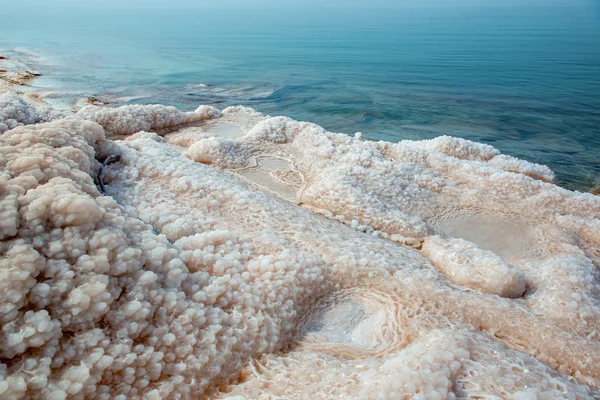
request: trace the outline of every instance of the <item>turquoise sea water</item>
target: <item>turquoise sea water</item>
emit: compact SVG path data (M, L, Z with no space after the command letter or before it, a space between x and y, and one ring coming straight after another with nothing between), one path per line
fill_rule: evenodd
M221 108L235 103L250 106L270 115L283 115L320 124L329 130L352 134L360 130L366 138L392 140L431 138L445 133L487 143L511 155L550 166L558 175L558 183L573 188L587 189L600 184L600 6L574 8L460 8L273 10L180 10L58 11L12 10L0 26L0 49L24 48L44 56L43 84L73 88L92 95L112 94L132 97L131 103L164 103L191 110L199 104L213 104Z

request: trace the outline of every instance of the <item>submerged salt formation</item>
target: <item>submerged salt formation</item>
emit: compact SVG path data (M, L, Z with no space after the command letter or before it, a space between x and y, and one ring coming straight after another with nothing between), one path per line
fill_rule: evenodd
M582 399L600 395L600 197L557 188L550 169L502 155L492 147L446 136L429 141L369 142L282 117L269 118L242 106L219 111L205 106L189 114L164 106L130 106L112 109L90 106L65 119L43 124L27 112L0 137L0 393L1 399L34 398L282 398L447 398ZM100 162L115 153L121 160L105 168L104 182L110 196L101 195L94 181Z

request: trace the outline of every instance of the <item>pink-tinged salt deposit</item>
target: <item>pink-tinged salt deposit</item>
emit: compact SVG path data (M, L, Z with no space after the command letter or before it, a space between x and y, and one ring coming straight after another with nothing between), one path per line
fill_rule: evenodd
M206 106L188 114L165 106L87 107L76 113L40 112L13 92L0 99L0 209L0 399L248 398L447 399L457 398L582 399L600 396L600 196L568 191L552 184L553 173L546 167L502 155L495 148L447 136L428 141L370 142L283 117L270 118L242 106L221 111ZM102 160L117 153L121 159L105 168L104 181L109 196L102 196L94 179Z

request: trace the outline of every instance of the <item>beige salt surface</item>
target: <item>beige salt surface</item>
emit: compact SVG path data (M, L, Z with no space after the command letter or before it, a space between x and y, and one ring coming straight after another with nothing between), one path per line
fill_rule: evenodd
M472 213L465 213L454 218L449 218L436 221L434 225L437 231L450 237L461 238L477 244L480 248L491 251L508 261L520 261L535 257L538 246L535 231L527 224L517 219L500 216Z
M269 118L243 106L220 111L203 106L188 114L165 106L90 107L73 116L39 125L37 110L10 96L5 110L20 119L0 139L0 398L98 399L219 398L444 399L448 398L585 399L600 396L600 279L596 252L600 242L600 198L565 190L550 183L547 169L523 161L504 158L491 147L450 137L418 142L368 142L282 117ZM265 185L235 174L252 170L301 190L296 195L301 207ZM247 133L237 138L195 136L190 124L207 124L234 123ZM101 195L94 180L101 161L116 153L121 158L104 169L107 196ZM439 223L459 220L453 210L478 210L453 231L442 231ZM174 150L172 140L179 133L191 141ZM480 234L465 237L475 228Z
M208 133L214 134L221 137L229 138L233 139L238 138L244 135L244 131L238 126L231 123L225 122L220 122L215 124L207 126L205 130Z
M263 188L274 192L288 200L295 201L302 178L300 174L294 170L293 164L289 161L281 158L260 157L257 161L256 167L235 171L240 175Z
M199 124L199 126L194 126L179 128L171 128L169 132L164 134L165 139L171 144L179 149L189 148L191 146L197 141L214 136L231 139L239 138L244 135L244 131L239 126L226 122L217 122L209 120Z

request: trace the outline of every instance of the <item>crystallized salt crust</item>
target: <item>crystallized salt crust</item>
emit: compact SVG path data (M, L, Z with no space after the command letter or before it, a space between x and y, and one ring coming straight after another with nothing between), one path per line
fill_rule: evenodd
M53 109L47 106L36 106L24 100L23 97L13 92L0 93L0 134L5 132L18 126L50 121L64 117L68 114L63 111Z
M551 183L554 174L545 167L504 156L492 147L446 136L429 141L369 142L282 117L269 118L241 106L221 112L206 106L187 114L165 106L88 107L66 118L43 125L25 103L1 113L11 121L0 143L0 398L97 398L102 399L157 398L290 398L443 399L447 398L582 399L600 395L600 276L600 197L560 189ZM104 180L109 196L102 196L94 181L100 162L115 153L120 159L104 169ZM244 135L234 135L218 124L234 124Z
M91 105L83 108L77 113L77 117L86 120L90 120L96 122L109 132L116 135L130 135L142 131L157 130L199 121L219 116L219 111L213 107L207 106L200 106L193 112L180 112L176 108L171 106L155 105L146 106L136 105L130 105L117 108L105 108Z

